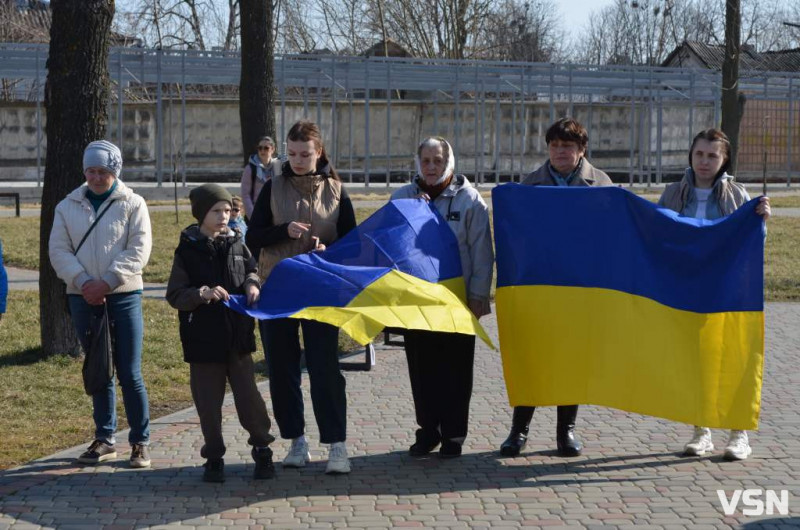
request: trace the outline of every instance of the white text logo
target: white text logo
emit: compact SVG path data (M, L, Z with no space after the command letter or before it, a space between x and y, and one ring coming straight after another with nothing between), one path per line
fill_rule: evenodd
M740 501L746 507L742 509L742 513L747 516L771 515L777 513L783 515L788 515L789 511L789 494L788 490L780 490L780 496L773 490L749 489L739 489L733 491L729 499L724 490L716 490L725 515L729 516L734 514ZM763 495L766 500L761 500Z

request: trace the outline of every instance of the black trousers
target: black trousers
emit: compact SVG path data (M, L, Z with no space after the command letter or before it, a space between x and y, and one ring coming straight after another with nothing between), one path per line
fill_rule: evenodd
M468 431L469 405L472 392L475 336L461 334L410 330L405 333L405 347L417 423L426 435L463 443Z
M282 438L287 439L297 438L305 433L304 406L301 388L301 349L299 339L299 330L302 326L306 364L310 380L310 391L314 413L320 433L320 442L327 444L346 441L346 381L339 368L338 351L338 328L319 322L286 318L282 319L267 320L267 360L270 374L269 381L274 413Z

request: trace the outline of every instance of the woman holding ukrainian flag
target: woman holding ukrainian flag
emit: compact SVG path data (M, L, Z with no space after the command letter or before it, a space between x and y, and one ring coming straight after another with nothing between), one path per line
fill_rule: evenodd
M337 174L326 155L319 127L310 121L299 121L292 126L287 135L288 161L283 164L281 174L277 174L267 181L258 197L246 236L246 242L254 255L259 255L258 271L263 283L280 260L312 251L320 251L342 237L356 226L353 206ZM305 437L304 408L300 384L301 380L299 329L302 328L306 362L311 383L311 399L322 443L330 445L326 474L348 474L351 469L346 447L346 405L345 380L339 369L338 356L338 329L330 324L306 319L277 318L261 321L262 339L266 337L265 351L269 351L267 358L270 376L269 380L275 418L283 438L292 440L290 451L283 461L283 467L303 468L310 459L309 446Z
M439 455L444 458L460 457L468 426L469 406L472 390L475 335L415 330L407 330L404 339L417 423L416 440L408 452L413 456L425 456L441 444ZM393 193L391 199L422 199L431 203L445 220L457 238L468 306L477 319L490 312L489 296L492 283L494 258L491 238L488 207L478 192L464 175L455 174L455 156L449 143L442 137L428 137L419 144L416 157L417 173L412 182Z
M721 131L713 128L699 132L693 140L689 155L690 166L686 171L682 180L668 185L663 192L658 204L685 216L699 219L714 220L729 215L751 199L744 186L734 181L732 176L727 173L731 164L731 147L728 137ZM744 460L752 453L746 430L732 430L723 457L728 460ZM695 426L694 436L684 449L685 455L700 456L714 450L710 429L702 426ZM764 195L754 211L766 221L771 214L769 198Z
M578 121L571 118L562 118L551 125L546 133L546 140L549 156L548 160L535 171L526 176L521 184L535 186L575 186L582 187L609 186L613 183L607 174L591 165L584 156L588 145L588 132ZM559 455L567 457L580 456L583 446L574 433L578 410L578 405L558 405L557 410L557 427L556 440ZM535 408L530 406L516 406L513 411L512 428L507 438L501 445L500 453L504 456L518 456L527 443L529 428Z

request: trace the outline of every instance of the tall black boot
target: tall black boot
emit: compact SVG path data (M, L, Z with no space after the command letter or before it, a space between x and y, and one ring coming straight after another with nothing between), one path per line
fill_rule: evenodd
M572 405L568 406L557 406L557 447L559 455L567 457L580 456L582 449L582 443L575 437L574 430L578 409L578 405Z
M511 432L507 438L501 445L500 452L502 456L518 456L527 443L527 437L529 430L529 426L536 407L518 406L514 407Z

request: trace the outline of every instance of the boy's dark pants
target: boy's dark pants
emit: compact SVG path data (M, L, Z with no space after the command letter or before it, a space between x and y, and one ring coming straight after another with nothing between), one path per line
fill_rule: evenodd
M417 422L425 438L434 441L440 438L462 444L467 434L469 411L473 382L473 367L475 344L475 336L462 334L413 330L409 330L404 333L405 348Z
M338 327L314 321L284 318L267 320L267 341L271 396L275 418L283 438L294 439L304 434L304 406L301 388L301 369L300 364L301 352L298 328L302 327L306 362L310 383L310 392L314 413L319 430L321 443L328 444L346 441L346 381L339 368L338 349Z
M271 424L265 403L256 386L252 356L231 354L227 363L190 363L190 382L193 399L198 412L205 444L201 450L201 456L208 459L219 459L227 452L222 435L222 407L226 386L226 380L230 382L238 417L241 424L250 435L248 443L255 447L266 447L275 439L269 432Z

